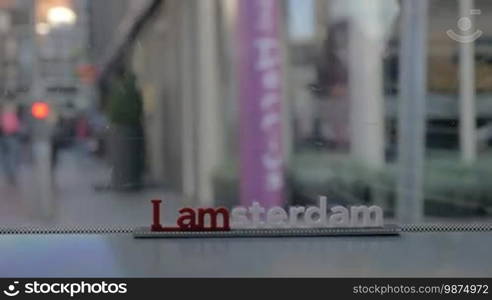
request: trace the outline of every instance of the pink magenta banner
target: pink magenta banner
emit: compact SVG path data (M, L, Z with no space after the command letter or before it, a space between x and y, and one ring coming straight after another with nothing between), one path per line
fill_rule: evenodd
M282 83L280 25L281 0L239 0L239 44L240 116L240 196L242 205L249 205L254 202L258 202L266 207L278 206L284 204L284 172L285 166L282 148L282 95Z

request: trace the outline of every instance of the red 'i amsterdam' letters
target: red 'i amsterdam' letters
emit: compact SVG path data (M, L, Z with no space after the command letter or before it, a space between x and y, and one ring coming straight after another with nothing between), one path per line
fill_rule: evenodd
M151 227L151 230L154 231L162 231L163 228L160 222L160 205L162 202L162 200L152 200L153 208L153 223Z
M151 231L156 232L185 231L230 231L230 214L227 208L201 208L197 210L190 208L184 208L179 211L180 215L177 221L178 227L166 227L162 226L160 218L161 212L160 208L162 201L160 200L152 200L153 214L153 223L151 227ZM206 227L207 215L210 222L210 226ZM222 226L218 225L221 220Z

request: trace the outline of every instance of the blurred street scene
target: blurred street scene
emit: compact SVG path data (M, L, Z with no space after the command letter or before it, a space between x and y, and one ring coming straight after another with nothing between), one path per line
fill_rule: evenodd
M63 225L147 225L150 221L150 199L166 199L169 207L246 205L258 200L264 207L314 204L320 195L327 196L330 205L376 204L383 207L388 218L407 223L431 222L484 222L492 220L492 187L487 180L492 173L492 2L483 0L107 0L0 0L0 226Z

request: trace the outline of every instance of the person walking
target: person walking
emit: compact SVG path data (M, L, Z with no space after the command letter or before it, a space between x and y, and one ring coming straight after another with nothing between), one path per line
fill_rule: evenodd
M19 137L21 124L17 112L15 105L11 103L7 103L0 107L0 154L3 167L7 182L11 185L16 185L17 183L19 144Z

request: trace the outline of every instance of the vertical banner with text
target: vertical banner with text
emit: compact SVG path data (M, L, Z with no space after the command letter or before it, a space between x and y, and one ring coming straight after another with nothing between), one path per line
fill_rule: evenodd
M239 68L240 92L240 194L242 205L248 205L256 201L267 207L282 205L284 201L284 173L285 165L282 144L283 117L282 108L283 100L282 51L280 27L282 1L276 0L239 0L238 13Z

